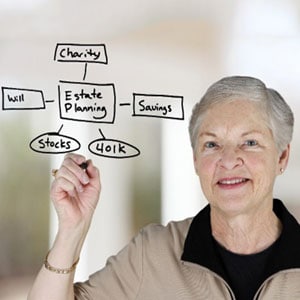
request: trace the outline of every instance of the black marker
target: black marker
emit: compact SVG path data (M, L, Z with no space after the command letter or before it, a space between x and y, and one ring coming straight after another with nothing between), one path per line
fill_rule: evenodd
M84 162L79 165L81 169L82 168L84 170L86 170L88 166L88 162Z

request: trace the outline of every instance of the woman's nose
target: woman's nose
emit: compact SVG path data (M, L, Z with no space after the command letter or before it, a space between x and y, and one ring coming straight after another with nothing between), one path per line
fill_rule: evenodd
M220 154L219 165L224 168L230 170L231 170L239 166L243 165L244 162L240 152L236 147L231 146L227 146L225 147L224 147Z

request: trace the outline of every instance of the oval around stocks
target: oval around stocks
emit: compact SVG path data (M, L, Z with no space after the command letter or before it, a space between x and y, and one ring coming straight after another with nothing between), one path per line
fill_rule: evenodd
M89 145L88 148L90 152L96 155L109 158L118 158L116 159L129 158L134 157L139 155L140 153L139 149L138 149L134 146L122 141L110 139L101 139L103 138L92 141Z
M78 150L81 146L79 142L73 138L63 135L58 134L60 133L54 132L48 132L37 137L30 142L30 147L33 151L41 153L45 153L52 154L56 153L58 154L72 152Z

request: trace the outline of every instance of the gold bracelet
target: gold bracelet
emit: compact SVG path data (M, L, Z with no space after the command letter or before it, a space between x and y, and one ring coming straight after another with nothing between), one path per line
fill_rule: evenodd
M59 274L68 274L74 271L75 270L80 258L77 259L73 265L69 268L64 269L58 268L56 268L50 265L48 261L48 256L50 251L49 251L46 256L45 260L44 261L44 265L46 269L52 272Z

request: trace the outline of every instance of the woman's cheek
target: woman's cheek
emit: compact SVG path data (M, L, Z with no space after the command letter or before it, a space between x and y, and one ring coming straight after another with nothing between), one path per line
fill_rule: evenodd
M207 177L209 177L213 175L215 171L217 163L217 161L214 157L210 156L201 156L198 163L200 173L204 176Z

